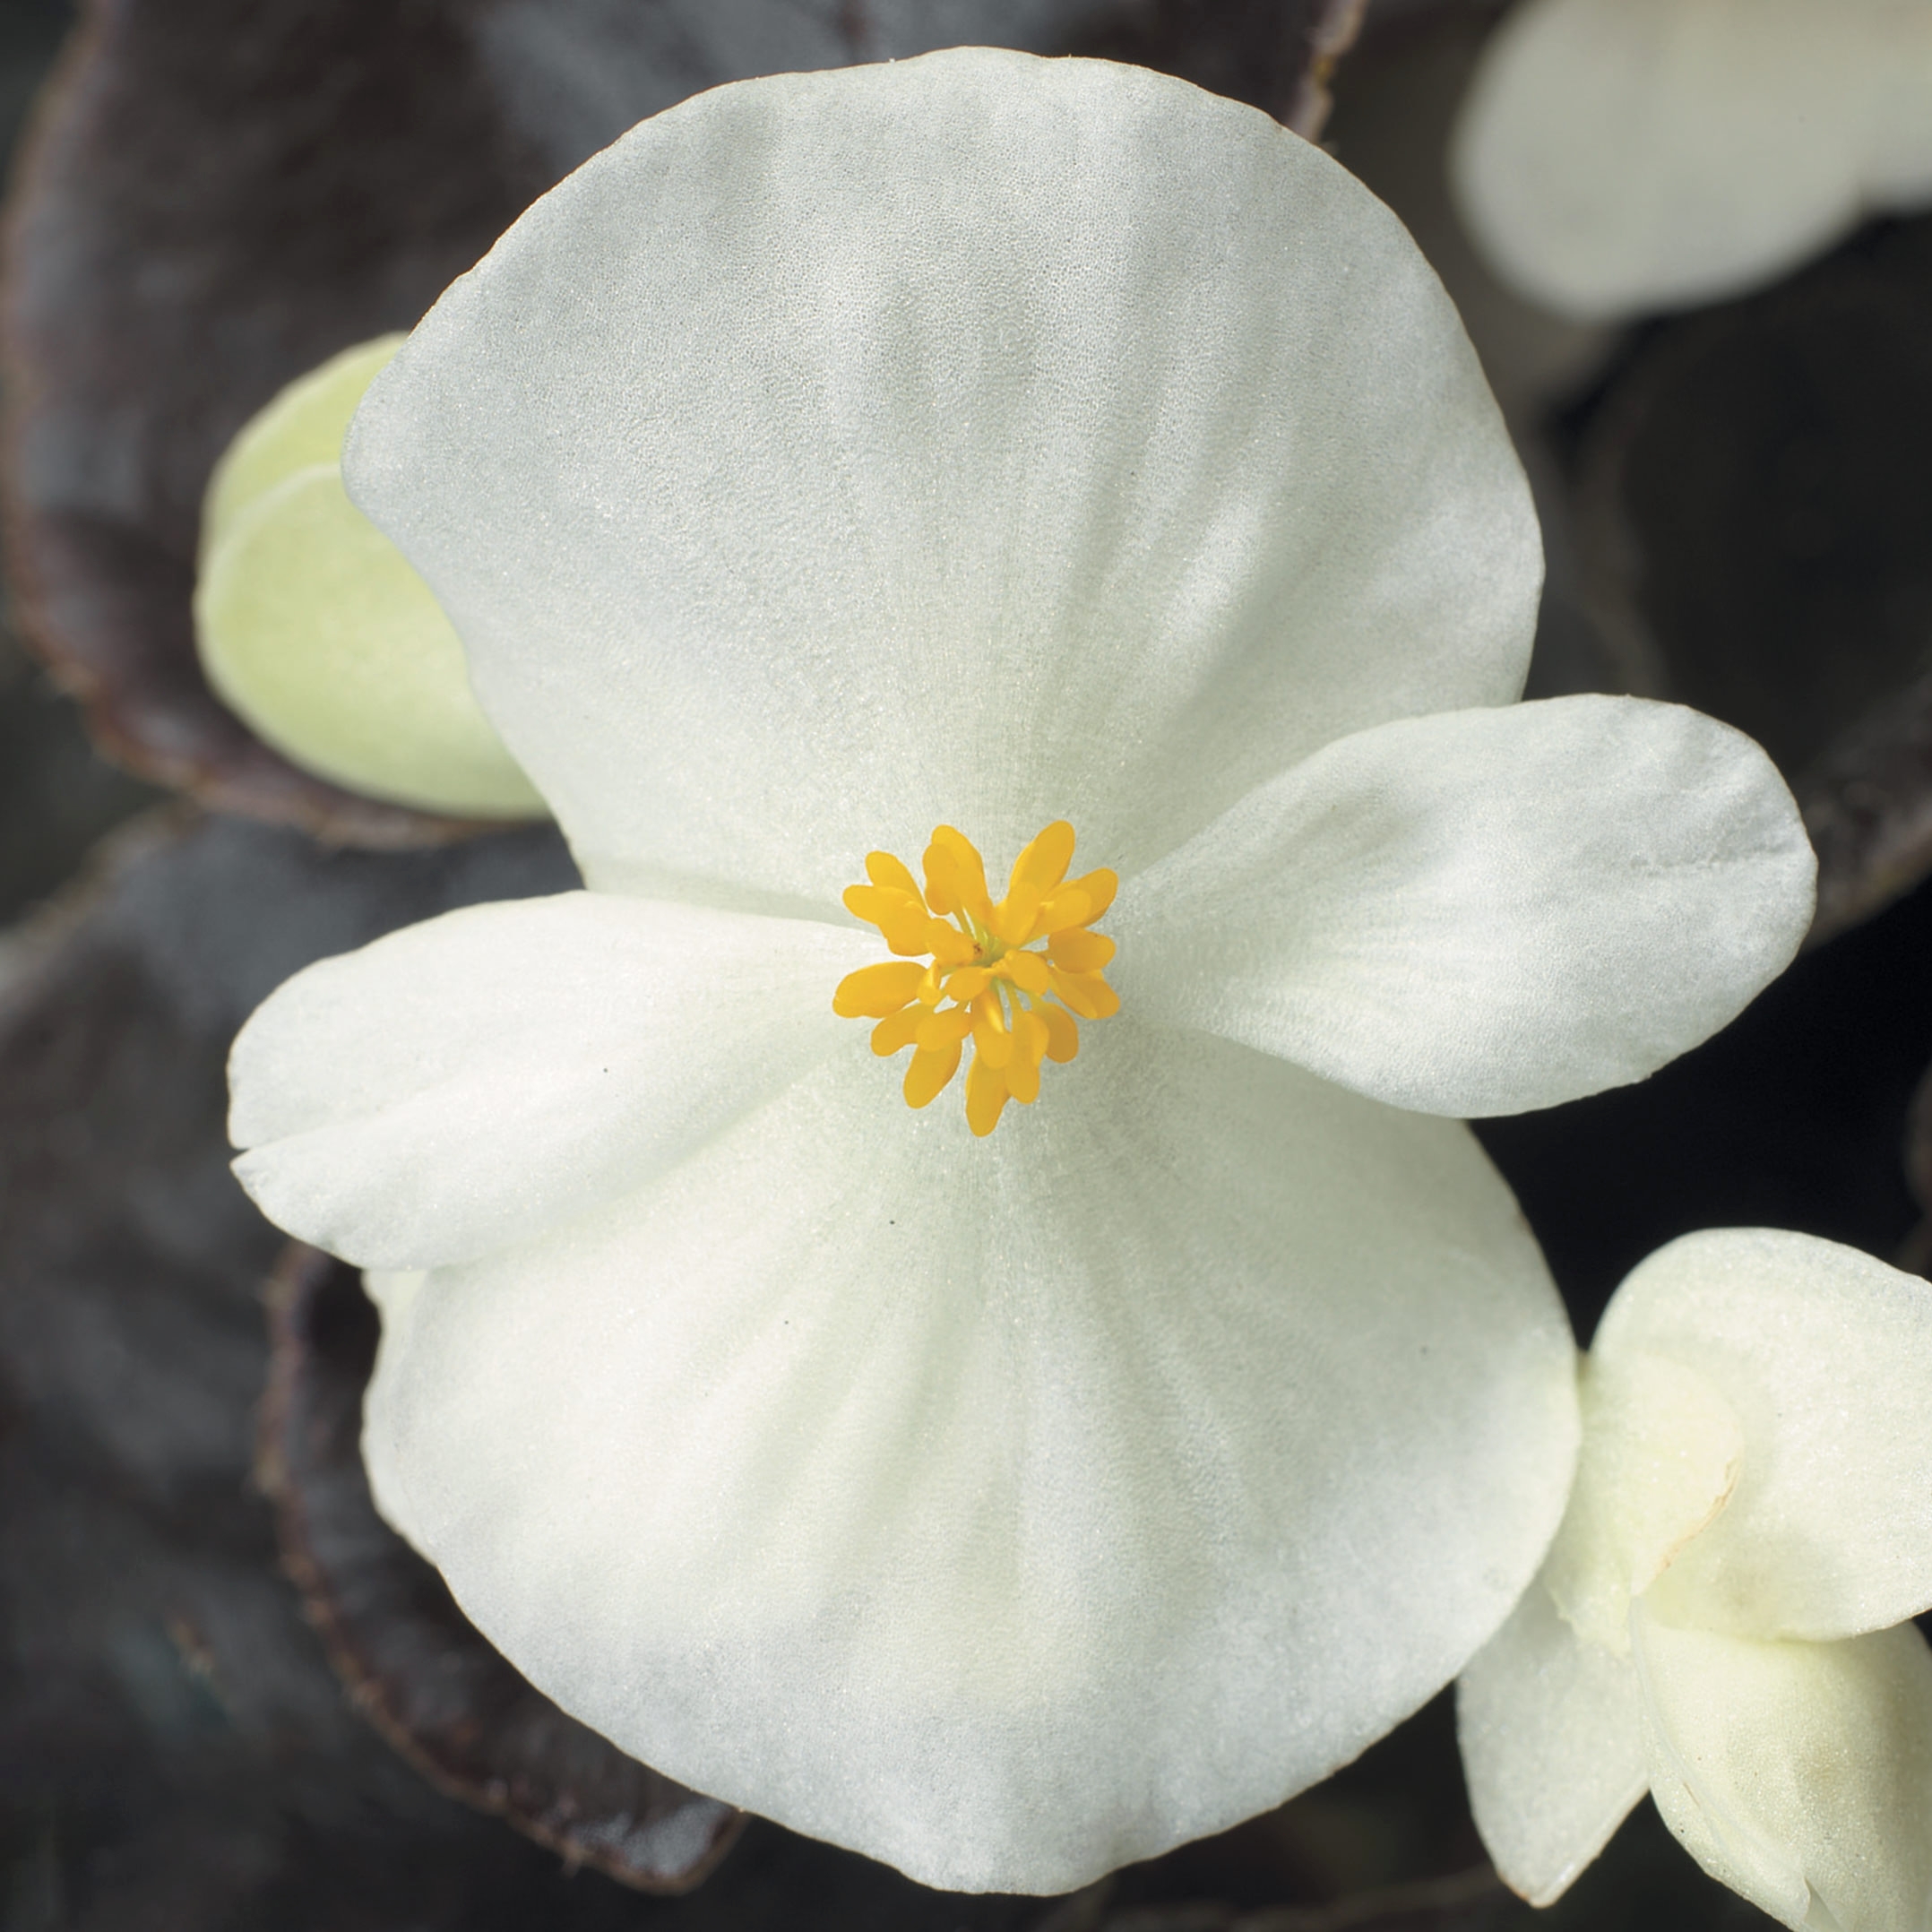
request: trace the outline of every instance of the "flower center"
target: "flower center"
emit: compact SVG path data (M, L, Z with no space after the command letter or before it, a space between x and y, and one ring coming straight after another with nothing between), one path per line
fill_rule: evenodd
M883 1057L913 1047L903 1090L909 1106L924 1107L951 1082L970 1036L975 1051L966 1082L967 1121L977 1136L992 1133L1009 1098L1029 1105L1038 1095L1042 1059L1070 1062L1079 1050L1078 1016L1094 1021L1114 1014L1120 1002L1101 972L1115 953L1113 941L1087 928L1112 903L1118 880L1107 867L1066 880L1075 841L1073 826L1060 820L1046 827L1019 855L1004 900L991 901L981 854L957 830L940 825L925 853L923 893L908 867L888 853L872 852L865 863L870 883L848 888L843 901L857 917L876 926L896 959L846 975L835 991L834 1011L842 1016L875 1018L872 1050Z

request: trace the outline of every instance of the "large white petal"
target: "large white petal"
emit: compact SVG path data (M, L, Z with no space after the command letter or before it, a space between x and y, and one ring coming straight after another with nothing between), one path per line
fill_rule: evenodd
M344 462L350 492L427 576L465 640L481 702L560 818L592 884L685 896L740 886L793 901L833 901L870 848L917 853L936 823L956 824L1003 866L1049 820L1070 817L1093 862L1131 873L1324 740L1385 718L1515 697L1532 628L1541 557L1527 488L1452 306L1398 221L1341 168L1261 114L1167 77L1115 64L960 48L899 64L747 82L703 94L641 125L538 203L443 299L367 395Z
M1758 1643L1701 1630L1678 1630L1640 1610L1633 1626L1643 1699L1652 1794L1669 1825L1705 1869L1788 1926L1816 1932L1921 1932L1932 1918L1932 1654L1912 1625L1837 1643Z
M1607 1361L1635 1350L1676 1358L1708 1379L1729 1404L1743 1431L1737 1486L1718 1516L1686 1544L1653 1588L1657 1603L1678 1619L1760 1636L1839 1637L1897 1623L1932 1605L1932 1433L1926 1405L1932 1381L1932 1285L1833 1242L1772 1230L1719 1230L1687 1236L1644 1261L1613 1298L1592 1346L1592 1358Z
M1268 1807L1346 1761L1445 1682L1500 1623L1555 1529L1574 1453L1574 1347L1538 1254L1504 1186L1462 1126L1379 1108L1268 1057L1120 1016L982 1143L970 1139L955 1091L915 1116L862 1041L624 1203L539 1246L431 1276L417 1298L388 1413L409 1514L469 1613L527 1676L574 1712L671 1775L946 1887L1054 1891Z
M1915 0L1527 0L1511 12L1485 49L1451 145L1451 176L1464 218L1499 270L1532 298L1583 319L1609 319L1647 308L1704 300L1775 277L1877 208L1906 208L1932 200L1932 9Z
M1635 1672L1630 1660L1583 1640L1561 1616L1540 1580L1532 1583L1504 1627L1468 1664L1456 1686L1458 1736L1472 1811L1484 1843L1505 1883L1537 1907L1553 1903L1595 1858L1647 1789L1648 1777Z
M405 1271L468 1259L539 1233L643 1181L783 1086L854 1032L831 1011L839 978L884 953L876 934L822 924L579 893L461 909L310 967L278 989L241 1031L230 1057L230 1139L244 1150L235 1171L264 1212L286 1230L368 1269Z
M1761 750L1741 733L1687 709L1627 698L1582 696L1391 722L1338 741L1254 792L1187 845L1127 884L1114 912L1122 991L1157 1011L1281 1055L1376 1098L1420 1110L1473 1117L1543 1107L1641 1078L1717 1031L1790 962L1812 917L1815 861L1790 792Z

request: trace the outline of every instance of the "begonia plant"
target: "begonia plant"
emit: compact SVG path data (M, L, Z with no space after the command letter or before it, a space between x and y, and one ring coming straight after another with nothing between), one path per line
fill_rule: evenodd
M1721 1026L1790 958L1810 916L1813 862L1787 790L1747 738L1683 708L1603 696L1520 705L1541 568L1528 489L1453 308L1396 220L1325 155L1255 111L1136 68L976 50L717 89L639 126L544 198L445 296L367 392L343 462L349 494L424 576L461 635L480 704L569 837L585 890L442 917L298 975L250 1021L231 1059L238 1174L272 1219L367 1269L385 1323L364 1442L377 1500L511 1660L567 1709L677 1779L949 1887L1053 1892L1274 1804L1347 1761L1450 1679L1509 1614L1563 1514L1577 1429L1573 1341L1533 1238L1460 1116L1534 1108L1640 1077Z

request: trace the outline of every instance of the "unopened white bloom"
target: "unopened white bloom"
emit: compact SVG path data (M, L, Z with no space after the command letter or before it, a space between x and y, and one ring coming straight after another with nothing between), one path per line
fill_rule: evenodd
M350 488L427 577L463 637L482 704L569 834L589 891L452 914L308 970L250 1022L233 1057L238 1172L280 1223L375 1272L386 1333L365 1441L378 1497L504 1652L565 1706L677 1777L947 1886L1053 1891L1272 1805L1347 1760L1446 1681L1507 1614L1562 1514L1575 1432L1573 1343L1532 1239L1457 1114L1535 1106L1641 1075L1720 1025L1790 956L1809 915L1812 863L1787 791L1747 740L1687 711L1605 697L1518 707L1540 567L1524 482L1448 300L1393 218L1326 157L1255 112L1131 67L972 50L720 89L641 126L548 195L443 300L370 393L349 444Z
M1530 298L1579 319L1601 320L1713 299L1776 278L1872 215L1932 205L1932 0L1521 0L1486 46L1451 144L1451 180L1467 225L1499 272Z
M347 349L286 388L241 430L214 470L206 496L194 615L200 660L216 693L262 737L302 767L369 795L427 809L509 819L540 814L544 807L479 708L470 687L461 644L419 576L346 497L339 468L343 437L360 397L404 339L391 335Z
M1919 1932L1932 1922L1932 1653L1908 1619L1932 1604L1932 1287L1854 1251L1798 1234L1733 1229L1681 1238L1639 1266L1610 1302L1583 1372L1583 1445L1571 1505L1542 1573L1458 1686L1462 1753L1478 1824L1505 1879L1536 1904L1559 1897L1645 1791L1704 1868L1788 1925L1812 1932Z

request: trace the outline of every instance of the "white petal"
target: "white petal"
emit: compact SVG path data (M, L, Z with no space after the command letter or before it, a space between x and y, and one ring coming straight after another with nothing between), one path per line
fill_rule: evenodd
M1248 797L1195 840L1125 888L1109 927L1120 934L1119 985L1148 1009L1279 1054L1378 1099L1418 1109L1471 1117L1543 1107L1641 1078L1721 1028L1790 962L1811 919L1815 862L1790 792L1761 750L1742 734L1687 709L1626 698L1583 696L1389 723L1336 742Z
M1707 1871L1789 1926L1816 1932L1922 1932L1932 1911L1932 1655L1912 1625L1838 1643L1758 1643L1709 1632L1676 1629L1640 1611L1634 1624L1635 1654L1643 1691L1652 1794L1669 1825Z
M1736 1488L1743 1456L1743 1433L1736 1414L1708 1379L1678 1361L1626 1348L1588 1359L1580 1380L1583 1437L1575 1481L1562 1524L1544 1567L1542 1579L1566 1621L1590 1642L1619 1656L1627 1655L1629 1607L1726 1505Z
M1533 625L1540 549L1522 476L1451 305L1395 218L1331 160L1255 110L1126 65L959 48L899 64L747 82L703 94L637 128L540 201L438 305L367 396L344 465L353 496L426 574L463 636L483 704L558 815L592 884L663 893L673 877L831 903L871 848L917 853L936 823L955 824L1004 865L1049 820L1070 817L1093 862L1131 873L1324 740L1389 717L1515 697Z
M578 893L460 910L311 967L279 988L242 1029L230 1057L230 1137L244 1151L235 1171L263 1212L286 1230L368 1269L406 1270L464 1260L532 1237L641 1182L784 1085L855 1031L831 1011L838 979L884 953L877 935L850 928Z
M365 1290L380 1312L382 1326L376 1356L364 1397L364 1424L361 1438L362 1456L376 1512L414 1547L426 1554L424 1540L417 1528L393 1445L395 1430L394 1393L399 1379L398 1367L404 1353L410 1312L427 1275L422 1270L394 1272L369 1271L363 1275Z
M1591 1355L1605 1361L1635 1350L1674 1358L1709 1379L1737 1415L1743 1438L1738 1485L1720 1515L1687 1544L1653 1589L1654 1600L1678 1619L1763 1636L1840 1637L1899 1622L1932 1605L1932 1429L1927 1423L1927 1391L1932 1388L1932 1286L1846 1247L1805 1236L1765 1230L1720 1230L1688 1236L1648 1258L1618 1289L1601 1322Z
M1451 176L1464 218L1499 270L1532 298L1582 319L1610 319L1647 308L1704 300L1774 278L1878 208L1905 209L1932 201L1932 12L1919 0L1525 0L1488 43L1452 142Z
M1471 1660L1457 1683L1458 1736L1472 1810L1485 1845L1505 1883L1535 1906L1552 1904L1591 1862L1647 1789L1648 1780L1635 1674L1629 1660L1583 1641L1561 1616L1540 1580L1532 1583L1504 1627Z
M1500 1623L1554 1530L1574 1454L1574 1349L1539 1256L1504 1187L1462 1126L1380 1108L1264 1055L1122 1018L1089 1028L1081 1054L983 1143L971 1141L956 1090L915 1116L861 1043L611 1212L521 1253L432 1274L415 1307L392 1415L414 1516L465 1609L530 1678L580 1717L674 1777L947 1887L1053 1892L1268 1807L1348 1760L1449 1678Z

